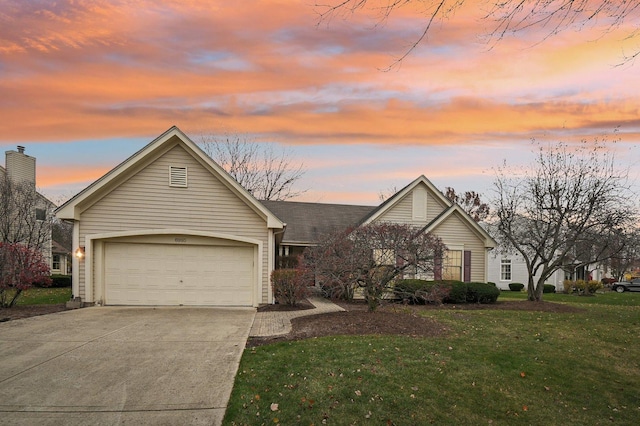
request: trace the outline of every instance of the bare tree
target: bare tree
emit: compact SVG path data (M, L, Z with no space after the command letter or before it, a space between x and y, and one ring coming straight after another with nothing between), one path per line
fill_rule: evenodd
M460 205L465 212L476 222L480 222L484 220L489 216L490 209L487 203L482 202L479 194L474 191L467 191L462 195L458 195L452 187L446 187L445 196L450 200Z
M372 0L338 0L327 4L315 4L321 21L329 20L336 16L347 16L366 9L376 11L379 15L380 24L386 22L395 11L406 8L419 9L425 18L425 22L417 38L405 52L393 64L398 64L412 52L418 45L424 41L435 24L454 17L455 13L465 7L477 8L482 7L485 12L482 19L490 22L493 29L486 35L489 42L496 42L509 35L540 28L544 31L543 40L567 29L579 30L597 23L603 25L603 34L619 28L629 22L636 23L626 38L636 38L639 34L637 21L640 17L640 1L604 0L485 0L480 3L463 0L401 0L379 3ZM623 61L631 61L640 54L640 50L624 56Z
M19 243L31 249L41 251L49 247L51 236L51 227L53 216L51 210L53 204L37 192L34 185L28 182L15 182L8 178L6 174L0 174L0 243Z
M622 248L612 253L610 258L605 260L603 264L609 271L615 280L619 281L623 280L625 273L629 272L635 266L640 266L640 240L638 237L640 230L636 226L629 229L622 230L611 236L610 241L616 246Z
M198 142L202 149L230 174L238 183L253 194L257 199L280 201L297 197L307 191L295 189L295 186L305 173L303 164L295 165L291 151L284 148L277 150L270 144L260 144L244 135L236 134L227 134L220 136L209 134L201 134Z
M552 273L566 265L568 261L581 263L587 265L597 263L613 256L624 247L610 242L604 250L601 245L611 241L610 236L635 222L637 215L633 205L628 201L632 199L628 183L628 171L618 169L612 152L599 142L590 143L583 141L577 146L569 146L563 143L546 147L540 146L535 162L529 168L515 170L505 165L497 169L494 183L496 196L492 206L496 218L492 225L492 232L503 250L516 251L524 258L529 275L527 291L529 300L542 301L543 285ZM537 273L540 277L534 282Z
M377 223L363 226L332 235L316 247L307 249L303 264L323 285L333 291L331 295L336 296L335 290L342 292L346 291L352 296L355 289L359 287L363 289L364 297L370 311L374 311L379 305L385 292L390 290L390 285L394 279L409 271L434 272L441 259L446 248L438 237L405 224Z

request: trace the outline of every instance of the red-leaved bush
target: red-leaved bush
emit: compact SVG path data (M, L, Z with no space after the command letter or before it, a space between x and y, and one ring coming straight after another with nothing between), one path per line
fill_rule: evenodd
M0 307L13 307L24 289L30 288L36 282L45 286L51 283L49 266L44 259L41 252L29 248L19 243L0 243Z

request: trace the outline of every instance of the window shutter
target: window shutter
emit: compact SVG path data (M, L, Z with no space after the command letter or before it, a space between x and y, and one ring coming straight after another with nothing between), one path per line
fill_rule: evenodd
M443 259L440 257L436 257L434 260L434 279L437 280L441 280L442 278L442 271Z
M471 280L471 251L466 251L465 249L464 254L464 282L470 282Z
M187 167L182 167L170 166L169 182L169 186L176 187L187 187Z

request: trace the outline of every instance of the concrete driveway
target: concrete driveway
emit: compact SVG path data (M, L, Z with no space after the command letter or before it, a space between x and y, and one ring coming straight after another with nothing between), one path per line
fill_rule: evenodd
M169 308L93 307L49 315L0 323L0 424L77 425L101 425L124 424L149 425L215 425L221 423L233 384L234 378L256 311L250 308Z

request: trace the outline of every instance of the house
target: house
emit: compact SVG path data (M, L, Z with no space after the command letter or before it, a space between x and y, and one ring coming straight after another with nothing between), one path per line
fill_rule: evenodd
M269 278L275 264L275 234L283 230L284 224L232 178L176 127L172 127L58 208L56 214L59 219L73 221L73 260L72 293L86 303L117 305L189 305L256 306L273 301Z
M447 257L442 270L438 272L438 278L466 281L487 281L487 252L495 246L493 238L464 212L461 207L447 198L424 176L420 176L378 206L360 206L279 201L263 201L262 203L286 223L286 229L279 235L276 244L278 248L277 260L301 254L305 247L316 245L323 236L331 232L349 227L380 222L390 222L407 224L439 236L447 247ZM432 276L418 276L422 278L435 278Z
M291 257L319 240L326 233L346 226L386 221L409 223L440 236L449 248L452 278L486 281L487 250L495 245L493 239L456 205L447 199L423 175L379 206L349 206L330 204L258 201L176 127L172 127L61 206L56 212L58 219L73 221L73 295L86 303L117 305L177 305L256 306L274 301L270 281L271 272L284 257Z
M71 251L62 244L55 240L52 240L51 247L51 265L50 269L52 275L56 274L63 275L70 275L72 272L72 266Z
M509 283L521 283L527 286L529 275L524 258L519 254L511 252L503 252L498 249L489 254L488 261L488 281L493 282L502 290L509 290ZM589 280L591 279L600 281L605 275L601 268L591 265L588 271L585 266L577 266L569 264L564 268L557 270L546 280L545 284L550 284L555 286L557 292L564 291L564 280ZM539 279L540 274L534 276L535 283Z
M0 193L0 198L2 202L2 214L0 218L0 242L20 243L41 251L45 260L51 268L52 264L51 221L53 210L57 206L43 195L36 191L36 158L25 154L24 146L18 146L16 150L5 151L5 167L0 166L0 182L2 182ZM5 181L12 184L4 185Z

